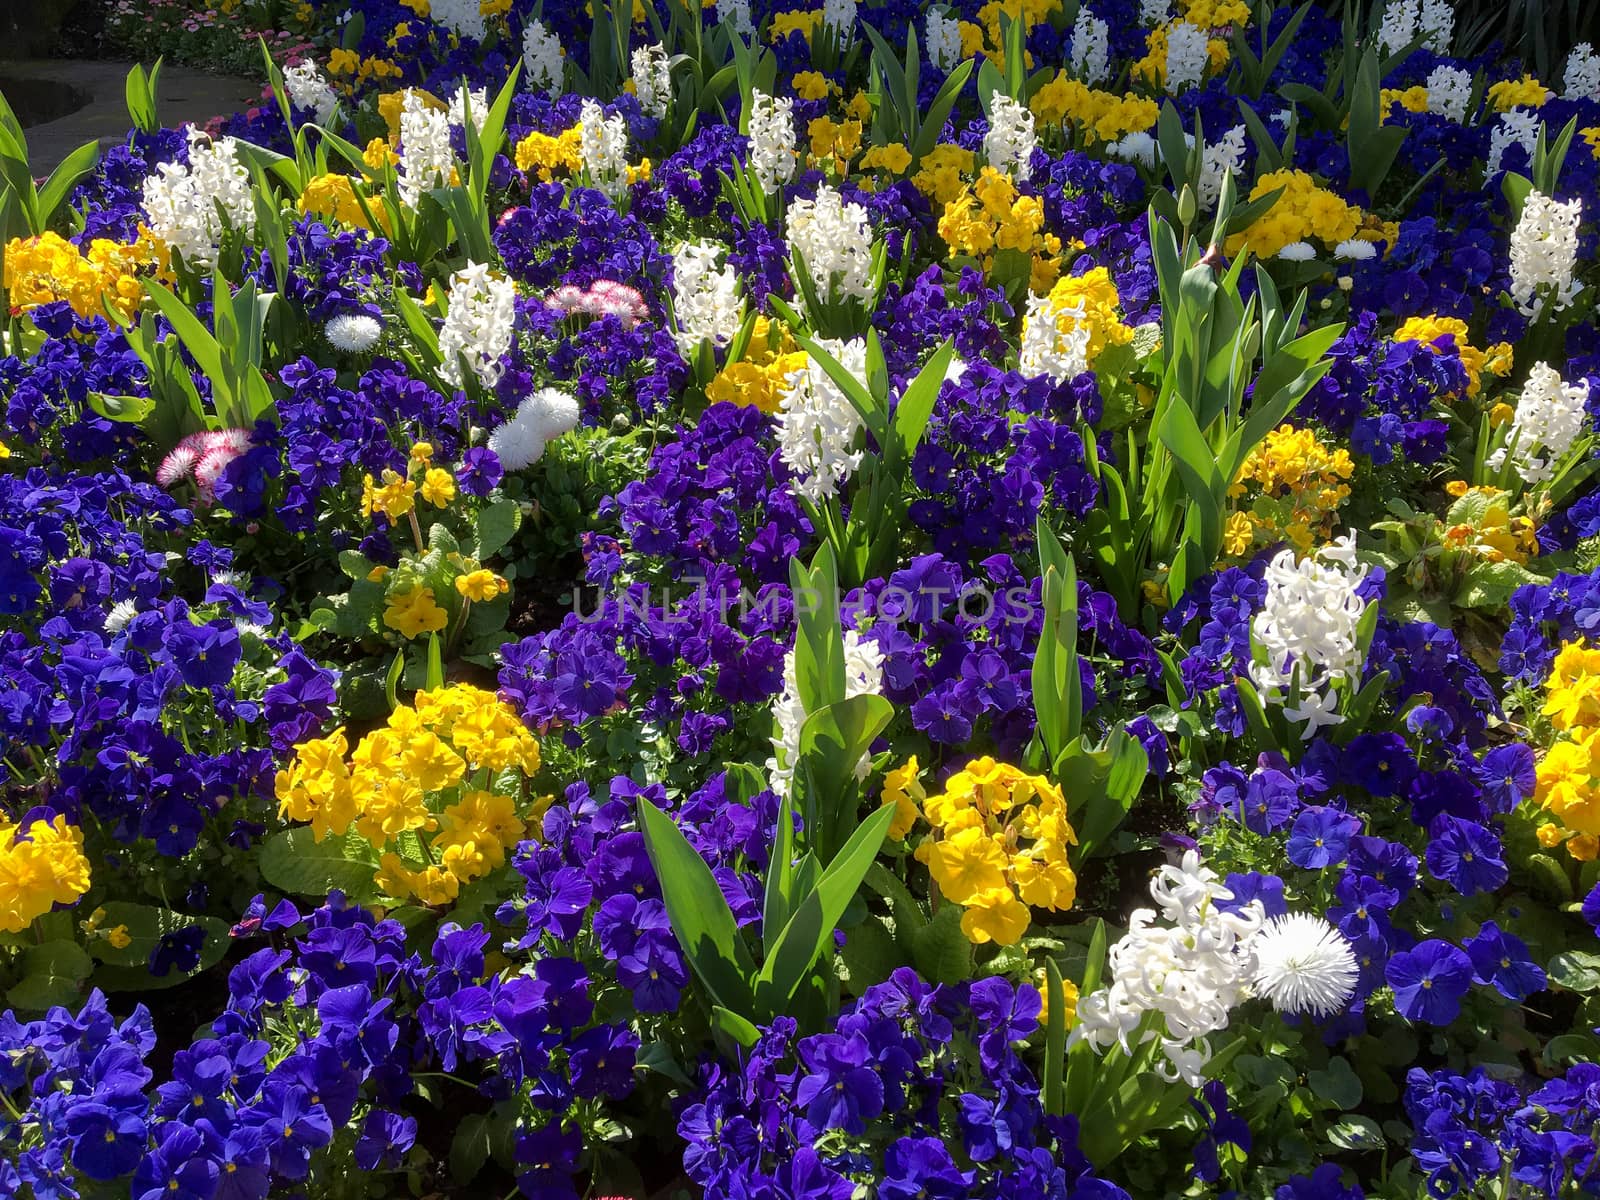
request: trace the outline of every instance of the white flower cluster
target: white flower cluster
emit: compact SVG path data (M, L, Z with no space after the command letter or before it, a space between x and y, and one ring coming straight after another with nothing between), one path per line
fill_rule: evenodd
M773 707L777 728L773 740L774 754L766 762L771 790L781 798L789 794L799 754L801 729L808 714L798 695L795 652L792 648L786 655L784 669L784 690ZM865 694L880 694L882 687L883 653L875 641L864 640L853 630L846 628L843 632L846 699ZM864 756L856 768L858 778L864 778L870 768L870 756Z
M660 118L666 117L671 97L670 62L662 44L637 47L632 52L630 60L636 95L645 114Z
M1108 73L1109 33L1107 22L1095 17L1086 5L1080 7L1073 29L1069 62L1073 75L1086 84L1093 85L1102 82Z
M447 296L447 311L439 334L438 347L443 360L440 370L441 377L458 388L464 382L460 364L462 359L484 387L496 386L504 372L503 358L511 347L513 336L515 285L510 279L493 274L487 264L471 263L452 274Z
M1140 131L1130 133L1107 146L1108 153L1119 160L1134 163L1150 169L1155 168L1158 148L1156 141L1149 133Z
M1513 145L1520 146L1531 161L1536 149L1541 122L1536 110L1518 106L1503 112L1490 132L1490 144L1486 163L1485 180L1490 180L1500 172L1504 152Z
M1247 129L1241 124L1233 127L1216 142L1207 144L1202 158L1201 173L1197 183L1197 199L1203 211L1212 211L1220 199L1224 180L1227 175L1239 173L1242 169L1246 147ZM1186 134L1186 138L1192 142L1192 135Z
M1459 123L1465 119L1473 88L1473 77L1468 71L1442 63L1432 71L1425 81L1425 86L1428 93L1428 111Z
M1137 909L1129 917L1129 933L1110 949L1106 969L1107 985L1080 999L1068 1045L1087 1042L1099 1053L1116 1043L1128 1056L1143 1042L1159 1037L1166 1061L1157 1067L1165 1079L1199 1087L1211 1052L1206 1038L1229 1027L1231 1010L1252 996L1261 996L1281 1011L1325 1017L1340 1011L1352 997L1359 972L1350 943L1322 918L1292 913L1268 922L1260 900L1252 900L1231 913L1218 906L1235 896L1193 850L1185 853L1179 866L1163 865L1149 886L1158 909ZM1145 1028L1148 1014L1159 1014L1153 1028Z
M753 90L748 125L749 152L748 163L763 191L769 194L793 178L797 159L795 147L796 137L793 113L793 100L787 97L776 99L758 90Z
M1053 306L1048 297L1030 294L1023 321L1019 351L1019 373L1028 376L1047 375L1059 383L1070 380L1087 370L1090 330L1085 320L1086 306L1082 300L1058 307Z
M191 267L208 267L213 263L226 227L253 234L255 227L255 210L250 175L238 158L236 140L230 137L214 140L191 124L186 130L188 142L188 166L165 162L143 182L142 203L146 223L153 235L181 255Z
M448 184L455 165L455 158L451 138L451 123L449 110L435 107L416 89L408 89L402 99L400 118L401 159L397 181L401 202L413 210L428 191Z
M1170 15L1170 0L1141 0L1140 17L1140 23L1147 27L1159 26L1167 21Z
M375 318L366 314L342 314L328 320L324 328L325 337L335 349L347 353L363 353L372 349L378 342L382 333L382 324Z
M721 0L716 5L716 11L720 22L731 25L732 29L742 37L748 39L752 37L755 31L751 13L750 0Z
M459 37L469 37L480 41L484 39L487 31L479 0L433 0L427 12L434 21L445 26Z
M718 266L726 248L708 240L685 243L678 249L673 262L673 310L677 326L676 339L681 352L687 357L702 340L719 347L727 345L737 333L743 320L743 307L739 294L739 277L733 268Z
M580 159L592 184L614 200L624 194L628 186L627 169L627 126L625 118L618 112L607 117L597 100L586 98L582 103L580 114Z
M450 124L456 128L465 128L469 113L475 131L481 133L487 119L489 103L486 89L468 89L464 86L457 89L451 100L448 111Z
M1222 911L1217 902L1233 900L1233 893L1189 850L1179 866L1162 865L1149 887L1159 911L1143 907L1129 914L1129 932L1109 950L1104 977L1111 982L1077 1001L1077 1021L1069 1035L1069 1044L1085 1041L1101 1053L1115 1043L1130 1057L1138 1043L1159 1037L1166 1060L1158 1068L1165 1078L1199 1086L1211 1052L1205 1038L1228 1027L1230 1011L1247 998L1257 964L1251 943L1266 922L1261 902L1252 900L1237 913ZM1155 1029L1142 1030L1147 1014L1160 1014Z
M1600 100L1600 56L1596 55L1590 42L1576 44L1569 55L1565 69L1562 95L1564 99L1571 101Z
M1285 709L1286 716L1305 725L1302 737L1309 739L1319 727L1341 723L1332 686L1337 682L1355 679L1361 670L1363 654L1357 640L1359 626L1368 603L1356 591L1367 575L1367 567L1357 565L1353 533L1324 545L1317 553L1297 562L1294 549L1288 547L1273 558L1265 570L1266 596L1251 626L1252 641L1266 661L1252 664L1250 674L1265 703L1283 703L1296 680L1301 694L1300 706Z
M927 13L925 27L925 41L930 61L937 70L947 73L955 68L961 60L961 39L958 19L945 10L931 10Z
M523 57L527 81L531 86L550 93L560 92L564 69L564 52L559 40L540 20L530 19L524 28L523 41Z
M817 362L809 360L806 366L788 375L777 418L777 438L782 459L795 477L794 492L816 504L831 498L859 467L864 453L856 444L864 424L854 405ZM865 385L866 375L866 347L863 339L842 340L823 338L818 343Z
M1549 311L1560 311L1569 307L1580 288L1575 276L1578 248L1578 229L1582 213L1581 198L1562 203L1533 190L1526 197L1518 223L1511 236L1510 249L1511 295L1519 311L1530 319L1537 319Z
M857 18L857 0L824 0L821 24L823 29L832 31L837 41L841 46L846 45L853 39Z
M327 124L331 119L338 104L337 94L314 60L308 58L296 65L286 68L283 72L284 89L294 109L310 113L318 124Z
M1379 41L1385 53L1391 55L1399 53L1420 35L1425 35L1424 48L1436 54L1448 53L1453 35L1455 16L1448 0L1391 0L1385 9L1379 32Z
M1024 105L996 90L991 94L988 125L983 144L985 159L988 165L1019 183L1027 180L1031 172L1031 160L1037 144L1034 115Z
M1177 94L1186 87L1200 85L1209 65L1209 33L1186 20L1172 23L1168 30L1165 86L1168 93Z
M798 199L788 208L787 239L791 254L799 256L820 300L853 298L869 303L875 298L872 278L873 236L867 213L862 205L844 201L837 189L825 184L818 187L815 199Z
M1509 448L1513 468L1526 483L1535 484L1548 481L1559 463L1583 431L1589 392L1587 379L1571 385L1565 384L1558 372L1542 361L1532 368L1517 401L1507 445L1489 455L1488 466L1497 470L1505 464Z
M510 419L495 429L488 438L488 446L507 471L521 470L539 461L547 443L577 427L580 415L579 405L573 396L554 388L543 388L524 399Z

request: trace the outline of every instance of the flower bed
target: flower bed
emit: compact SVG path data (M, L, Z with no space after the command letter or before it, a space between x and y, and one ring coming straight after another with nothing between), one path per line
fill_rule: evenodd
M456 1195L957 1198L1550 1196L1593 1194L1600 1113L1600 689L1594 199L1600 164L1600 56L1580 44L1546 82L1497 57L1457 58L1449 5L1399 0L1345 26L1309 6L1200 0L788 8L451 1L167 6L137 35L175 53L235 54L255 29L263 104L200 129L162 127L158 71L130 73L128 142L31 181L22 131L0 118L5 358L0 359L0 1196L224 1200Z

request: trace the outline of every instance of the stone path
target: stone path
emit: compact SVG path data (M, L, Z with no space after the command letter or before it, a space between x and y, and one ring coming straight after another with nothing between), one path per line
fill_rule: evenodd
M34 174L44 176L76 147L92 139L107 147L123 142L131 126L125 104L125 82L131 64L82 60L23 60L0 63L0 90L25 89L32 80L65 83L89 95L88 103L69 115L25 129ZM162 125L203 124L213 117L237 111L260 102L264 83L243 78L212 75L167 64L163 66L157 88L158 112Z

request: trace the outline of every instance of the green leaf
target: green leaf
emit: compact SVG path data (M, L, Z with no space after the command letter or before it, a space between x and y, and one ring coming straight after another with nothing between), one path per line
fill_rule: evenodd
M90 944L90 953L101 962L119 966L134 967L145 973L151 955L166 934L198 926L204 930L205 938L195 971L174 974L175 981L209 968L222 960L230 946L230 926L217 918L188 914L164 908L129 902L113 901L101 906L102 918L99 928L108 931L122 927L129 940L126 946L118 949L105 939L97 939Z
M48 941L27 947L22 954L19 964L20 979L6 994L7 1003L16 1008L31 1011L43 1011L57 1005L72 1006L81 994L83 982L88 979L93 969L93 963L88 954L74 941L62 939Z
M481 562L491 559L508 544L520 526L521 520L520 506L516 501L504 498L490 503L479 512L476 523L477 546L475 555Z
M490 1118L488 1114L468 1114L461 1119L449 1149L449 1166L452 1179L458 1185L469 1185L489 1159L490 1151Z
M305 896L324 897L330 890L339 889L358 902L376 897L374 875L379 866L377 856L369 841L352 831L316 842L310 827L295 827L276 834L263 843L259 859L259 868L263 878L281 891Z
M798 698L806 711L813 712L845 698L845 672L842 633L839 624L837 563L831 546L824 542L813 559L809 570L797 559L791 561L791 587L798 629L795 647L795 667Z
M739 1013L751 1011L750 983L756 972L727 901L706 863L689 843L672 819L643 797L638 802L639 821L649 855L661 883L663 899L679 943L716 1004Z
M1361 1083L1347 1060L1339 1055L1330 1060L1326 1069L1307 1071L1307 1082L1315 1095L1341 1110L1352 1110L1360 1103L1363 1092Z
M835 851L854 830L854 813L850 806L860 791L855 769L873 741L894 717L893 703L875 694L862 694L826 706L807 716L801 728L795 779L808 838L823 865L829 864Z
M88 398L91 409L110 420L122 422L140 423L156 408L155 400L146 397L113 395L90 391Z
M1589 992L1600 990L1600 955L1579 951L1568 951L1555 956L1548 965L1547 974L1551 983L1570 990L1580 992Z
M1377 1123L1367 1116L1348 1114L1327 1129L1327 1140L1341 1149L1356 1151L1382 1150L1388 1142Z
M862 823L814 887L797 905L794 913L775 942L754 985L757 1006L768 1019L786 1014L795 991L825 950L832 950L834 932L847 904L857 895L864 877L875 860L895 813L893 806L883 806Z
M913 954L917 971L925 979L933 983L959 984L972 976L972 945L960 927L962 909L958 905L946 903L932 920L913 935Z

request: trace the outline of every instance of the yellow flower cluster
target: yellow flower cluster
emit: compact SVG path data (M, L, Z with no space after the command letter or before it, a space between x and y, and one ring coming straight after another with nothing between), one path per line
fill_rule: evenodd
M815 10L805 11L797 10L773 14L769 31L769 41L775 45L781 42L794 32L800 32L809 45L817 29L822 22L823 12L820 8Z
M1547 823L1538 830L1540 842L1549 848L1564 841L1570 855L1584 861L1594 858L1600 834L1600 649L1581 640L1561 646L1545 684L1546 700L1542 712L1565 737L1553 743L1537 766L1534 801L1559 821L1559 826Z
M1088 143L1116 141L1127 134L1149 130L1156 124L1160 110L1156 102L1148 98L1094 89L1062 72L1037 91L1029 102L1030 109L1040 123L1070 125Z
M90 888L90 866L84 854L81 830L67 823L66 817L58 815L52 821L34 820L24 833L19 826L0 822L0 932L17 933L27 929L35 919L50 912L56 904L71 905Z
M738 361L728 363L706 388L707 399L712 403L727 401L742 405L753 406L767 413L777 413L789 376L807 366L808 357L793 340L788 330L782 323L757 316L745 355Z
M1021 22L1025 42L1027 36L1036 25L1047 21L1062 8L1058 0L990 0L976 12L977 22L971 35L967 34L967 22L962 23L962 49L964 57L970 57L981 51L1003 73L1005 69L1005 46L1001 23L1002 15L1011 23ZM969 37L981 34L981 42L969 49ZM1031 69L1033 65L1032 53L1025 51L1025 66Z
M3 284L8 294L11 313L18 314L43 304L66 301L79 316L88 317L100 313L102 300L125 318L138 309L145 291L139 274L166 269L165 252L141 229L140 240L129 245L106 239L94 239L86 252L51 231L36 237L11 239L5 246Z
M307 182L300 195L299 208L304 214L331 218L351 227L371 228L350 176L336 172L313 177ZM387 227L387 214L382 205L366 196L368 208L381 226ZM379 139L377 143L380 147L386 145Z
M1060 334L1064 335L1081 327L1088 329L1087 359L1091 367L1108 346L1130 344L1134 337L1134 329L1123 322L1119 313L1120 297L1107 267L1097 267L1079 276L1065 276L1055 283L1047 296L1047 311Z
M938 225L939 234L954 253L978 260L986 273L992 270L997 251L1013 250L1028 254L1032 260L1030 284L1036 293L1047 290L1059 275L1060 238L1044 231L1045 216L1042 201L1037 197L1020 194L1007 176L986 165L974 185L946 204Z
M1078 840L1066 817L1066 802L1060 789L1043 777L1027 775L1018 768L986 757L974 760L947 781L944 792L925 801L925 817L935 832L917 846L916 859L926 864L943 897L966 908L960 926L970 942L1011 945L1020 940L1030 924L1029 906L1056 911L1068 910L1075 900L1076 878L1067 860L1067 848Z
M921 811L920 805L926 798L926 791L920 781L920 768L916 756L912 755L901 766L886 772L881 795L881 805L894 806L896 811L888 830L888 837L893 840L903 840L913 827Z
M941 143L924 155L911 179L914 186L929 199L931 206L941 209L947 204L961 195L974 168L976 159L974 152L952 143Z
M1337 194L1321 187L1304 171L1284 169L1263 175L1252 189L1249 199L1257 199L1279 188L1283 189L1275 203L1246 229L1228 239L1227 250L1231 257L1246 245L1257 257L1270 258L1292 243L1317 239L1328 248L1358 236L1369 236L1372 231L1363 229L1363 212Z
M1463 479L1446 484L1446 492L1458 501L1469 500L1468 504L1452 504L1440 539L1451 550L1469 553L1488 562L1508 561L1522 565L1538 554L1537 527L1529 517L1510 514L1511 497L1508 492L1489 486L1470 487Z
M372 80L399 77L404 73L397 64L387 59L372 56L363 58L353 51L339 46L330 52L327 64L329 74L335 77L352 76L358 84L365 84Z
M1460 319L1436 314L1409 318L1395 332L1394 341L1412 341L1426 344L1436 355L1445 353L1444 348L1436 344L1437 340L1447 334L1451 335L1468 378L1468 397L1476 396L1482 388L1481 378L1485 369L1495 376L1505 376L1513 367L1513 347L1508 343L1497 343L1486 351L1480 350L1471 344L1466 323Z
M1250 496L1249 508L1232 513L1225 531L1225 549L1231 556L1242 556L1259 542L1268 544L1285 537L1304 555L1318 539L1332 534L1338 508L1351 493L1347 482L1355 467L1346 449L1334 449L1321 442L1312 430L1285 424L1268 434L1259 446L1248 455L1229 491L1234 499Z
M1184 19L1197 27L1209 29L1220 29L1232 26L1248 26L1251 22L1251 6L1244 0L1191 0L1182 6Z
M397 706L385 725L364 736L351 752L343 729L300 743L290 764L276 775L275 786L281 818L309 823L317 842L353 829L382 853L375 882L390 896L436 906L455 900L461 886L505 864L506 852L525 836L526 824L515 797L492 789L509 771L532 777L540 765L539 745L510 707L490 692L466 685L454 685L416 695L414 706Z
M832 170L841 175L848 172L850 162L861 150L862 124L859 120L851 119L836 123L826 116L814 118L808 125L808 133L812 166Z
M826 99L831 95L842 93L842 88L817 71L809 70L795 73L790 83L799 99L812 101Z
M1490 105L1495 111L1503 112L1515 107L1540 108L1547 102L1552 93L1535 76L1528 74L1517 80L1502 81L1489 86L1486 94Z
M549 182L557 171L570 175L581 169L581 126L576 125L555 137L536 131L530 133L517 144L514 153L515 164L519 170L526 172L536 168L541 181Z
M1380 95L1380 112L1385 119L1388 115L1392 105L1399 104L1404 110L1414 113L1426 113L1429 107L1430 99L1427 86L1417 85L1404 89L1382 88Z

